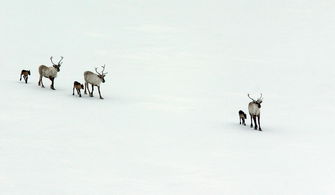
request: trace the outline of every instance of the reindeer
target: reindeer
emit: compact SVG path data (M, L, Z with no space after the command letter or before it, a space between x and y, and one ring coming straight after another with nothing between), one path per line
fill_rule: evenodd
M86 89L88 90L90 97L93 97L94 86L97 86L100 98L100 99L104 99L101 95L100 88L100 84L105 82L105 80L104 78L107 73L108 72L104 73L105 68L105 64L104 66L100 66L103 68L100 74L97 70L97 68L95 68L96 74L90 71L86 71L84 72L85 88L84 93L87 94ZM92 86L92 92L90 92L89 88L89 84L93 85Z
M83 85L77 81L74 81L73 90L73 94L74 96L74 92L75 88L78 94L80 98L81 97L81 93L80 90L83 89L84 89L84 85Z
M22 79L22 75L24 79L26 84L27 84L28 79L28 75L31 75L30 70L22 70L20 76L20 82Z
M53 57L51 55L50 59L53 65L54 66L48 67L44 65L39 66L39 72L40 76L38 84L39 87L41 85L42 88L44 88L43 81L42 83L42 78L45 77L50 79L52 83L50 87L53 90L55 90L54 85L54 80L57 76L57 72L61 71L60 70L60 65L61 67L63 58L62 55L60 61L56 64L52 61Z
M261 96L256 100L252 99L248 93L248 97L253 101L249 103L248 108L251 120L251 126L250 124L251 129L253 127L253 123L252 121L254 120L255 125L254 129L257 130L257 127L260 132L261 131L262 131L260 124L260 111L262 100L263 102L262 93ZM258 122L258 127L257 125L256 118L257 116Z
M245 119L247 119L247 115L241 110L239 110L239 112L240 124L244 125L245 126L246 126ZM241 122L242 120L242 124Z

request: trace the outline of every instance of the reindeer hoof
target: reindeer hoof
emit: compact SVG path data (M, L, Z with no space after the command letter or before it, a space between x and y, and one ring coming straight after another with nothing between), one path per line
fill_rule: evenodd
M261 127L260 129L259 127L259 131L262 131Z
M100 99L105 99L102 97L100 97Z

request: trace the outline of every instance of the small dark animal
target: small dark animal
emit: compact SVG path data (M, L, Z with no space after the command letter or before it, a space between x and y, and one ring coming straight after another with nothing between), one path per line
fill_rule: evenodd
M75 88L78 94L80 98L81 96L81 89L84 89L84 85L76 81L75 80L73 87L73 94L74 96L74 92Z
M251 120L251 124L250 126L252 129L253 125L253 120L254 122L254 129L257 130L257 127L259 131L262 131L260 124L260 111L262 100L263 102L262 93L260 97L256 100L250 97L249 93L248 96L248 97L253 101L249 103L248 108ZM258 126L257 124L256 117L258 120Z
M245 119L247 119L247 115L241 110L239 110L239 114L240 124L241 124L245 126L246 126Z
M20 82L22 79L22 75L25 81L26 84L28 80L28 75L31 75L30 70L22 70L20 76Z

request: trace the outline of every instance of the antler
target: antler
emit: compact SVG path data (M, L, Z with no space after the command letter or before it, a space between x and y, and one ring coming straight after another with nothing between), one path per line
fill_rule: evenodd
M263 100L261 99L263 99L262 96L262 92L261 95L259 99Z
M105 68L105 64L104 66L100 66L103 68L100 74L97 69L99 68L96 67L95 69L96 73L100 75L105 75L109 72L104 73Z
M59 62L58 61L58 65L61 65L63 62L62 61L64 57L62 55L61 58Z
M105 67L105 63L104 66L100 66L103 68L102 73L104 75L108 74L108 72L104 73Z
M53 56L51 56L50 59L53 65L57 65L53 62L52 58L53 60Z
M252 99L248 93L248 97L252 100L255 101L253 98Z
M102 75L97 71L97 66L95 69L95 70L98 75Z
M62 61L64 57L62 55L60 60L58 63L59 64L55 64L53 61L53 56L51 56L50 59L53 65L61 65L62 63Z

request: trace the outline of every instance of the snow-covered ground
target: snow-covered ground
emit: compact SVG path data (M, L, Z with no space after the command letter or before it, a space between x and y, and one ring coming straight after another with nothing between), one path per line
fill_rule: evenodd
M0 194L9 195L107 195L114 194L145 195L198 194L223 195L252 195L287 194L298 195L335 195L335 136L333 124L334 108L335 59L333 54L335 47L335 2L328 0L289 1L229 0L190 1L182 0L156 1L152 0L138 1L122 0L76 1L14 0L2 2L0 9L0 50L1 54L0 103ZM83 82L83 72L104 64L109 73L101 87L104 100L100 100L97 93L94 98L72 96L72 86L74 79ZM249 117L246 127L238 124L238 109L247 112L248 92L257 98L263 92L264 100L261 110L263 132L251 130ZM49 89L50 82L44 78L45 89L38 87L38 65L43 64L50 65L49 58L52 54L56 60L64 55L64 62L55 83L56 92ZM28 84L18 81L21 69L30 69L32 73Z

